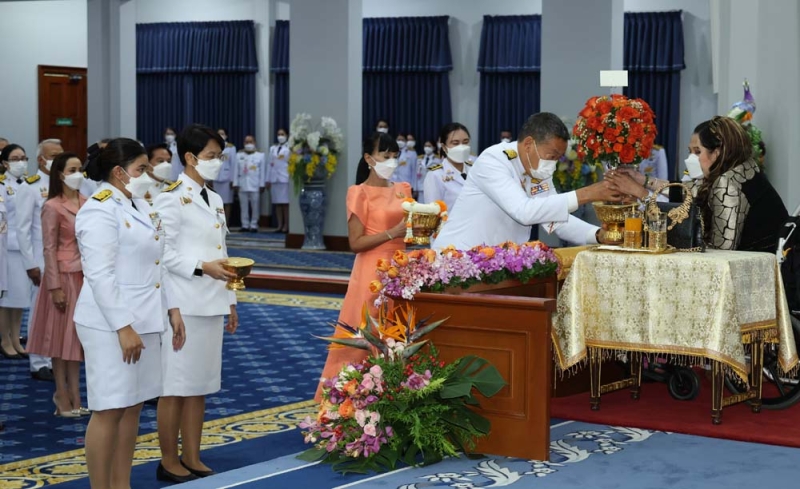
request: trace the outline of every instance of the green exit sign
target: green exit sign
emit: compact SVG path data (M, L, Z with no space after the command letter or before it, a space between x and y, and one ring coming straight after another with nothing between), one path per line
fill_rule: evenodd
M59 126L72 126L73 124L73 119L71 118L57 118L56 121L56 125Z

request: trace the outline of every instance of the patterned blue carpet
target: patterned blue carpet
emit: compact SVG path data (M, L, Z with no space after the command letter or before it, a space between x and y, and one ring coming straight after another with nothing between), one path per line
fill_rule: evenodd
M235 335L225 335L223 355L222 391L207 399L206 420L213 420L308 400L312 397L325 359L325 345L310 335L324 335L330 331L329 323L336 320L341 299L336 296L262 293L254 291L240 292L240 329ZM0 359L0 419L6 423L6 430L0 433L0 473L4 472L2 464L54 454L82 447L87 418L69 419L53 417L53 383L31 380L27 361ZM140 434L156 431L156 412L154 407L146 406L141 417ZM6 487L0 475L0 487Z
M256 263L255 268L264 268L290 270L324 273L349 273L353 266L355 254L349 252L315 251L292 249L246 248L229 245L228 252L229 256L252 258Z

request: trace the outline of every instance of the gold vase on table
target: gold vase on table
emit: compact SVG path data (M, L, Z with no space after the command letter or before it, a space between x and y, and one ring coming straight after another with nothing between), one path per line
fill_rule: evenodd
M615 204L596 202L593 205L598 218L601 223L601 227L599 239L602 243L617 245L622 244L624 240L624 235L625 213L634 210L638 204L634 203L626 204Z
M430 214L414 213L411 217L412 231L413 237L410 244L419 245L430 245L430 238L437 230L441 221L441 217L436 214ZM408 222L409 214L406 210L404 213L404 219Z
M227 271L235 274L235 277L228 280L226 287L227 289L236 291L245 290L244 278L250 274L254 265L254 260L247 258L228 258L226 262L223 264L223 268Z

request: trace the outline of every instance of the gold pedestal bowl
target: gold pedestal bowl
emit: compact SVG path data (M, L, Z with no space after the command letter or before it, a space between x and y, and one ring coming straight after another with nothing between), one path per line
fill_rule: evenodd
M596 201L593 205L598 218L601 223L601 229L599 239L603 244L621 244L624 240L624 233L625 213L634 209L637 205L636 203L626 204L609 204Z
M412 234L413 232L412 244L417 245L430 245L430 238L437 230L441 221L441 216L434 214L429 214L413 213L412 220ZM406 211L404 214L404 220L408 220L409 213Z
M227 289L236 291L241 290L245 290L244 278L250 274L254 265L254 260L247 258L228 258L225 264L223 264L223 268L227 271L236 274L234 278L228 280L226 285Z

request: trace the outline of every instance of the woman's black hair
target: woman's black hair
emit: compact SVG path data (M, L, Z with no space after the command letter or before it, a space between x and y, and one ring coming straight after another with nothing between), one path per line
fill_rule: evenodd
M21 149L26 155L24 148L18 144L12 143L6 146L0 153L0 162L6 162L10 156L11 152L17 149Z
M108 182L113 168L119 166L125 169L139 157L146 154L145 149L135 140L127 138L117 138L110 141L105 148L90 156L87 162L85 171L90 179L97 181L103 181Z
M170 160L173 156L169 146L165 143L159 143L155 144L148 145L146 149L148 158L148 160L152 159L154 153L158 150L166 150L170 156Z
M225 143L220 135L209 127L201 124L191 124L185 127L177 138L177 147L181 163L186 166L185 156L187 152L196 156L201 153L208 143L212 140L217 142L221 150L225 148Z
M168 130L170 130L177 135L177 132L173 127L167 126L164 131L165 134Z
M443 126L440 131L439 138L441 142L443 147L445 146L449 135L458 130L464 130L471 139L470 133L466 126L460 123L456 122L452 122Z
M387 151L396 153L399 152L399 147L394 137L391 136L387 133L375 132L363 142L362 155L357 167L356 181L356 185L363 183L369 176L370 168L363 154L372 154L376 152L383 152Z
M66 165L69 160L74 158L80 160L79 156L77 154L69 152L64 152L55 157L52 164L50 172L50 180L48 194L48 200L61 196L64 192L64 183L60 177L64 173Z

